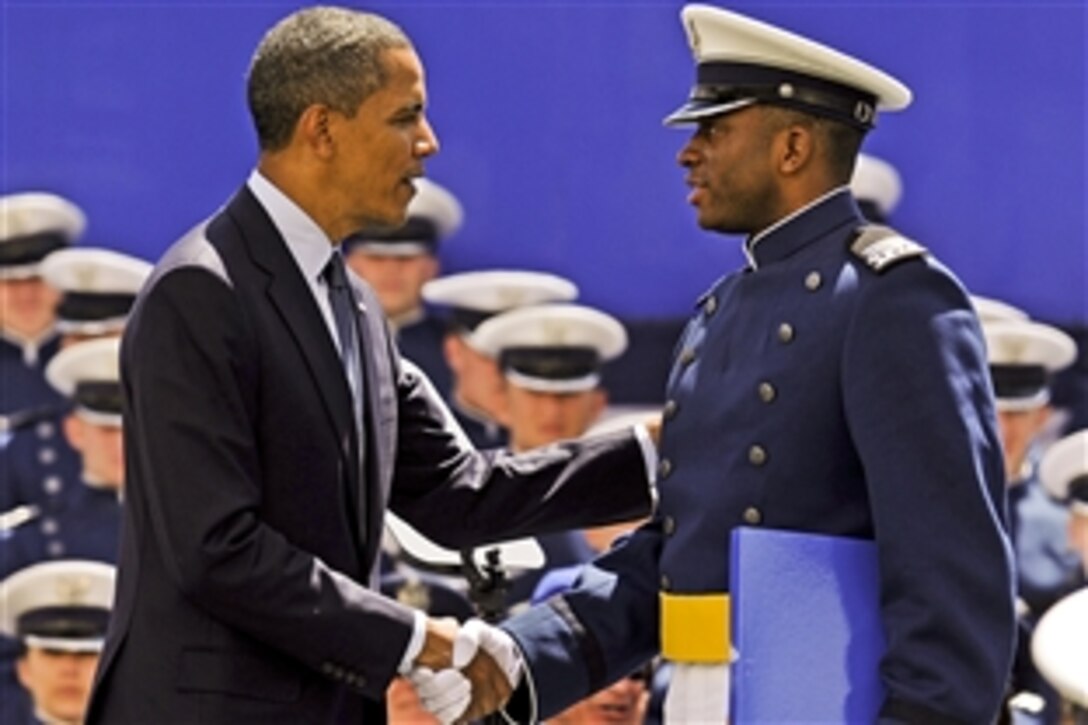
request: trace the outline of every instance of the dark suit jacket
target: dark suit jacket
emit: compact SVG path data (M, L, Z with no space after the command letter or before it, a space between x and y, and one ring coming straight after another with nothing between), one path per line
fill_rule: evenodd
M620 520L647 513L649 498L642 456L631 434L558 446L529 456L476 452L450 422L450 414L425 377L399 357L370 288L353 279L361 307L367 396L365 470L359 470L349 394L339 356L307 284L271 220L248 189L243 189L219 214L176 244L161 261L134 309L122 346L127 472L124 532L115 606L89 712L88 722L253 722L270 723L373 722L385 719L380 700L411 636L412 610L379 595L376 576L383 512L387 505L434 540L451 547L606 519Z

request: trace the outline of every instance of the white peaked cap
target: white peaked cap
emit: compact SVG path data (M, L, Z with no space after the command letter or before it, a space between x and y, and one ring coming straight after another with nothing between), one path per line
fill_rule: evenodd
M1081 430L1059 440L1048 448L1040 463L1039 476L1044 489L1054 497L1060 500L1064 500L1069 497L1071 484L1081 478L1088 476L1088 430Z
M911 91L897 79L870 65L824 45L779 28L724 9L693 3L682 8L681 20L697 65L696 83L686 104L664 120L667 125L690 123L743 108L756 103L773 103L832 118L866 130L872 126L877 110L895 111L907 107L912 99Z
M862 153L858 157L850 184L853 195L860 201L867 201L873 204L883 217L889 217L894 211L902 196L902 185L900 175L893 165L882 159Z
M1088 707L1088 588L1082 588L1057 602L1042 617L1034 629L1031 642L1032 659L1042 676L1066 699L1082 707Z
M101 562L78 560L55 560L30 566L15 572L0 583L0 633L23 640L27 645L70 652L101 652L109 610L113 607L115 567Z

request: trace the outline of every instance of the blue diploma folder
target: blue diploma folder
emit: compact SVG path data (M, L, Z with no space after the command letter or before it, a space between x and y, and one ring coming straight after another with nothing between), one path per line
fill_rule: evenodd
M741 527L732 532L731 588L732 642L739 656L732 667L731 716L732 723L873 723L885 696L878 672L879 661L886 647L879 611L879 579L875 544L871 541L789 531Z

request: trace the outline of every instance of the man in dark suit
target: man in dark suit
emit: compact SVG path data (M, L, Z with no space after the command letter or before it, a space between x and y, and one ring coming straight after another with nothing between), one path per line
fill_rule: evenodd
M300 10L271 29L256 51L249 73L248 96L261 147L257 168L233 200L166 252L137 303L120 353L126 422L126 502L116 602L88 715L88 722L372 723L384 721L383 692L396 672L448 664L456 625L439 623L379 593L376 562L386 506L433 539L450 547L646 513L651 501L646 461L654 454L646 432L569 443L521 457L472 449L425 376L399 356L372 290L355 276L345 277L336 241L365 226L400 226L426 158L437 151L437 140L424 114L426 95L421 64L404 32L383 18L346 9L322 7ZM474 675L498 674L489 658L480 658Z

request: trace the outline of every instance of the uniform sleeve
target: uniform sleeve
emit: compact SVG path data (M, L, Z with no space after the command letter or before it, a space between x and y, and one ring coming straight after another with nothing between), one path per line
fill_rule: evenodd
M255 433L257 421L258 349L247 333L242 313L228 285L208 271L193 268L174 271L161 278L144 298L123 345L122 360L129 465L137 467L126 494L126 506L138 507L148 530L140 535L154 537L169 575L185 598L224 624L378 699L408 643L412 624L412 611L371 591L294 544L261 518L262 482Z
M989 722L999 709L1014 646L1014 587L1009 546L1004 528L1004 475L982 336L968 299L956 281L931 261L918 259L900 264L877 277L863 279L859 302L847 333L842 370L845 412L868 483L881 570L881 604L888 649L881 663L881 675L888 692L882 715L889 722Z
M513 702L517 708L509 713L519 722L537 721L531 716L547 719L579 700L626 675L653 657L659 649L658 592L657 564L661 547L660 523L656 520L644 525L609 552L586 566L570 591L540 603L502 625L514 638L522 652L528 671L526 681Z

